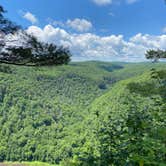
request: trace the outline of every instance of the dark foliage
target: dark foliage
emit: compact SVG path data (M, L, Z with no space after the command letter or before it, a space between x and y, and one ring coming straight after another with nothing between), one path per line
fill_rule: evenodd
M100 82L102 83L99 83L98 87L102 90L106 90L107 88L106 84L104 82Z
M6 34L12 33L18 30L19 28L20 30L20 26L17 25L11 21L4 17L4 13L6 12L2 6L0 4L0 32Z
M13 73L13 72L9 66L0 65L0 72L6 73L10 74Z
M35 66L47 66L56 65L67 64L70 62L70 58L71 56L70 52L67 48L61 47L57 47L56 45L52 44L45 43L38 41L35 37L25 34L28 36L28 40L26 44L27 45L19 46L21 47L10 46L6 48L7 51L2 53L3 56L0 58L1 62L18 65Z
M16 65L37 66L44 66L68 64L70 60L71 54L68 48L65 48L62 46L59 47L54 44L51 44L38 41L34 36L29 35L25 32L18 26L16 25L11 21L7 19L3 16L4 12L5 12L2 6L0 6L0 63L12 64ZM13 40L6 41L6 36L11 33L16 36L20 34L21 33L23 38L19 39L20 45L10 45L6 43L8 42L13 43L17 41L11 41Z
M113 65L101 65L101 68L109 72L113 72L114 70L123 69L123 66L115 64L111 64Z
M159 59L166 58L166 51L160 50L148 50L145 55L147 59L152 59L153 61L154 62L158 62Z

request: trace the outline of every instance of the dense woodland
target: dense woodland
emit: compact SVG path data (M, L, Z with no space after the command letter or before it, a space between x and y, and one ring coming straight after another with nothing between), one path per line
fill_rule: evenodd
M166 147L165 143L166 125L165 121L166 107L165 103L166 95L165 85L166 71L166 63L153 64L149 63L136 64L114 63L90 62L84 63L72 63L68 66L31 68L32 67L19 67L15 66L1 65L0 70L0 143L0 161L40 161L64 165L101 165L105 166L111 164L116 166L123 165L153 165L165 165L166 161L165 155Z

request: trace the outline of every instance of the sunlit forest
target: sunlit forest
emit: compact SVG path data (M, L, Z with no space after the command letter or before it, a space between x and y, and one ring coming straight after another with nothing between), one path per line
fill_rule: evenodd
M166 51L163 49L150 48L144 52L144 56L145 60L141 62L113 61L96 61L98 60L72 61L73 54L72 50L68 47L51 42L42 41L34 35L28 33L25 29L9 19L5 15L6 10L0 4L0 166L166 166L166 64L165 60L166 56ZM96 43L96 51L99 46Z
M144 162L149 165L165 165L165 145L166 125L165 121L166 113L165 97L166 93L165 78L166 78L165 63L152 64L148 63L137 64L117 63L86 62L80 63L72 63L67 66L34 68L1 65L0 72L0 90L1 94L0 99L0 138L0 156L1 161L40 161L65 165L106 165L111 162L115 165L124 165L129 162L135 165L140 162Z

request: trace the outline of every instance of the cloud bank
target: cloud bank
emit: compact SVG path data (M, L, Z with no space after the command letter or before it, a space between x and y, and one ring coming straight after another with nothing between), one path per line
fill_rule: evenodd
M52 42L58 45L63 45L70 48L71 52L73 55L72 60L74 61L91 60L114 61L115 61L138 62L146 60L144 55L147 49L166 49L166 35L153 36L151 35L146 34L144 35L140 33L132 37L128 40L124 39L123 35L117 35L104 36L102 37L95 34L90 33L74 34L69 33L63 29L61 28L56 28L51 25L47 25L42 29L36 26L30 26L27 30L27 32L34 35L39 39L42 41L48 42Z

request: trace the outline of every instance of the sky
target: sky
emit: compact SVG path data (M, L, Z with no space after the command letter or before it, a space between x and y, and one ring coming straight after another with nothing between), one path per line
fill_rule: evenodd
M27 32L36 36L40 40L46 42L52 42L58 45L62 45L69 48L72 54L72 60L75 61L96 60L107 61L127 61L134 62L145 61L145 52L150 49L166 49L166 5L163 0L0 0L0 4L8 11L5 16L23 27Z

